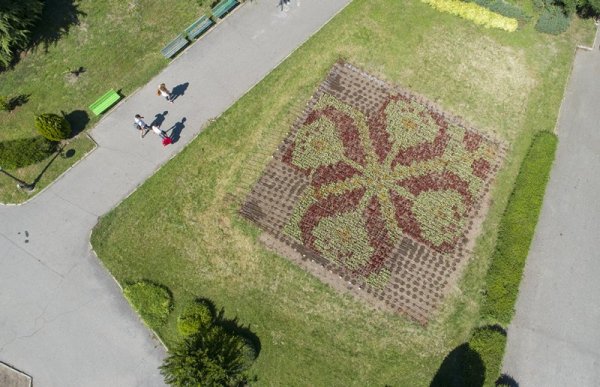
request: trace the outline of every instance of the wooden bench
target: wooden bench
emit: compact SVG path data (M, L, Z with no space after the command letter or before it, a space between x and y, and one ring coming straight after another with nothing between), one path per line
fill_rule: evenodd
M188 27L185 32L189 40L193 40L209 29L213 22L211 19L206 16L202 16Z
M166 59L171 58L187 45L190 43L183 34L180 34L166 46L160 51Z
M211 11L213 16L219 18L221 18L237 5L239 3L235 0L223 0L217 4Z
M96 101L91 105L89 107L92 112L96 115L99 115L108 109L118 101L122 98L114 89L112 89L105 94Z

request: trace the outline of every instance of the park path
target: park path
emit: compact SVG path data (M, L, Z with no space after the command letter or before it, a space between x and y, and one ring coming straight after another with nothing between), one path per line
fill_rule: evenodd
M600 155L600 52L597 42L593 51L578 51L569 83L561 109L558 128L559 141L555 163L547 189L541 214L527 262L517 304L517 313L508 330L508 343L502 371L513 377L520 387L541 386L575 386L582 387L600 386L600 247ZM596 42L600 39L598 31Z
M351 0L301 0L293 0L281 10L278 0L259 0L246 2L203 38L184 52L153 80L111 111L90 133L98 144L98 148L44 191L23 206L0 206L0 360L32 376L35 386L151 386L164 384L157 368L165 355L164 349L141 323L122 296L121 291L94 255L89 244L90 233L99 217L114 207L196 136L207 121L222 113L346 5ZM175 126L180 140L164 149L157 136L150 132L143 141L132 127L133 114L140 113L152 122L155 114L164 113L163 129ZM161 82L184 92L172 105L155 95L156 86Z

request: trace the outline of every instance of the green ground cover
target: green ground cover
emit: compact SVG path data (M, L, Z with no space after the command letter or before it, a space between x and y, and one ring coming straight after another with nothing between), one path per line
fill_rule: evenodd
M237 316L261 339L261 352L252 369L262 385L429 385L448 352L467 340L478 321L486 273L495 245L497 229L522 160L535 132L553 129L577 42L589 41L593 33L590 22L575 20L566 34L556 37L536 33L531 25L514 33L486 30L455 17L439 13L419 1L356 0L209 127L181 153L101 221L92 235L92 242L101 260L121 284L146 279L168 286L176 302L167 324L157 332L170 347L177 341L177 315L186 304L197 297L207 297L225 310L229 318ZM349 296L341 295L286 260L266 250L258 240L259 229L237 216L237 204L227 197L232 192L241 197L261 173L262 167L248 168L247 164L266 164L279 141L286 135L292 122L336 60L341 57L378 76L422 94L482 130L504 139L511 150L494 186L491 204L471 259L457 288L448 298L443 308L427 327L420 327L400 316L374 310ZM144 230L146 238L131 237L133 229Z
M174 37L209 8L210 3L205 1L201 8L195 0L168 1L164 0L143 0L127 2L116 0L80 0L72 7L69 2L47 1L42 21L43 27L35 34L40 42L22 57L13 69L0 73L0 96L15 97L19 95L28 95L28 101L11 112L0 112L0 142L37 136L34 126L34 116L43 113L60 113L73 114L80 129L94 126L99 119L86 108L112 87L126 96L130 94L165 67L170 62L162 57L160 50ZM14 183L6 178L0 178L0 202L21 202L29 196L15 192ZM47 165L45 161L26 168L10 172L30 183ZM53 180L74 162L76 158L70 158L67 163L55 165L63 168L53 175L49 173L37 185L38 191ZM78 150L87 151L93 147L93 143L84 135L75 140ZM78 77L70 75L68 70L85 69ZM67 21L79 19L79 24L72 24Z

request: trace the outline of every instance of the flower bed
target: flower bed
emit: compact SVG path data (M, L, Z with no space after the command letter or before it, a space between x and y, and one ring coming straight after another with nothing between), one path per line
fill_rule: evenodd
M421 0L439 11L449 13L471 21L486 28L496 28L511 32L517 31L518 23L516 19L503 16L474 3L465 2L458 0Z
M463 257L467 234L489 184L502 158L503 146L474 130L466 127L409 93L389 87L365 86L360 90L353 90L352 77L364 79L367 75L348 65L338 64L328 79L343 71L349 81L332 89L327 81L312 100L305 114L296 124L242 208L242 213L275 235L292 243L305 255L313 256L328 269L372 296L422 321L436 305ZM363 100L376 101L367 106Z

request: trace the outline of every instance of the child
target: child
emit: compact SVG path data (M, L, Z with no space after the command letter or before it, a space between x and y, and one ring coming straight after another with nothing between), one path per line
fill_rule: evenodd
M134 119L135 125L137 125L138 130L140 130L141 138L143 138L148 131L150 127L150 126L146 124L143 120L144 117L139 114L136 114Z
M161 83L158 88L157 93L158 96L163 96L168 102L173 103L172 96L171 92L169 91L164 83Z

